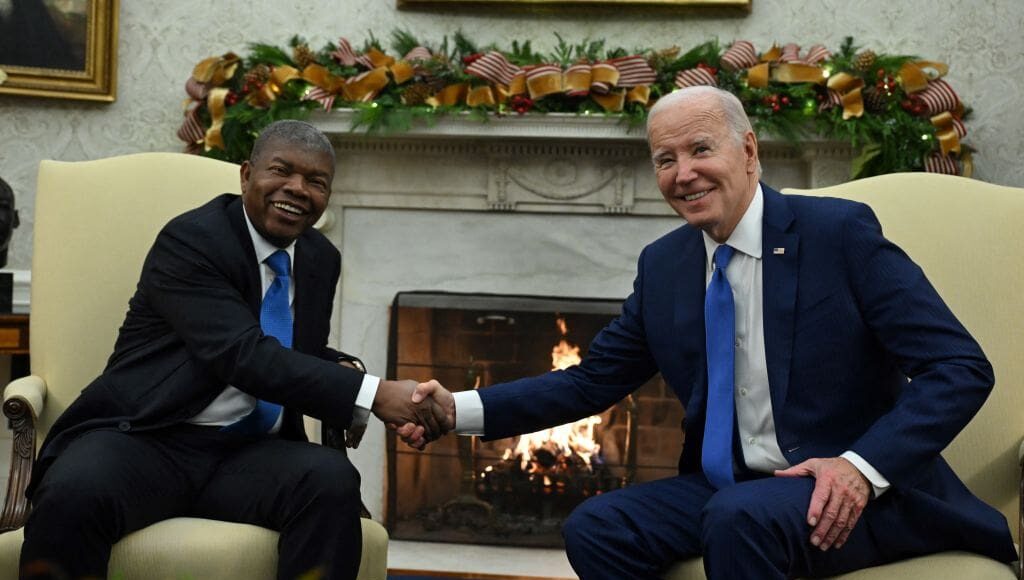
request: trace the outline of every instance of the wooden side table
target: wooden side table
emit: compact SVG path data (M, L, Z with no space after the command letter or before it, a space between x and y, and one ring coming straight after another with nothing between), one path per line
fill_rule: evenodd
M29 356L29 314L0 314L0 354L6 354L11 355L11 380L25 376L30 373Z

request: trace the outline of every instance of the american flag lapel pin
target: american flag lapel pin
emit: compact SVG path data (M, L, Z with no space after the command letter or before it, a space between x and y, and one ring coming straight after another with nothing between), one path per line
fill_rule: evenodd
M783 247L777 247L773 249L773 254L776 255L784 255L785 253L785 248Z

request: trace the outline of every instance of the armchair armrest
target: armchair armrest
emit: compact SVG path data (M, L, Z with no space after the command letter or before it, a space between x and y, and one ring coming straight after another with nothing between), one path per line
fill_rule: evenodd
M0 533L23 527L29 511L29 503L24 493L30 481L36 446L36 431L35 424L43 409L47 395L46 383L42 378L32 375L12 381L4 390L3 413L8 418L10 427L13 432L10 469L5 499L0 518Z

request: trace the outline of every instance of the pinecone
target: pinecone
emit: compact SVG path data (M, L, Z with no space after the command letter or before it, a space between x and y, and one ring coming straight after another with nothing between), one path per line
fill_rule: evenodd
M256 86L261 85L270 79L271 71L269 66L265 64L258 64L247 72L244 77L245 83L252 86Z
M885 111L888 106L888 99L883 92L874 87L867 87L862 91L863 101L866 109L869 113L879 114Z
M401 99L402 103L408 106L413 106L422 105L433 93L425 83L415 83L404 89L401 94Z
M293 61L295 62L299 69L305 69L307 66L316 62L316 54L311 50L307 44L299 44L293 48Z
M865 50L855 55L853 64L855 68L860 71L865 72L870 71L876 61L877 56L875 52L871 50Z

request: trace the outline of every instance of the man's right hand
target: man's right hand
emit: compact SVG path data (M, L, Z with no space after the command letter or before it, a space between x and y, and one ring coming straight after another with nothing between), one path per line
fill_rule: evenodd
M456 414L454 396L436 380L431 380L425 383L419 383L414 390L411 399L414 404L420 404L431 399L435 402L444 413L446 418L445 422L449 426L449 430L455 428ZM418 426L410 421L404 424L398 423L393 424L399 437L408 445L417 449L422 450L430 440L423 437Z
M417 448L422 449L427 443L436 439L447 433L454 425L454 413L449 414L434 398L427 400L423 397L414 400L418 386L416 382L411 380L381 380L373 403L372 412L388 426L409 425L408 432L411 441L416 443Z

